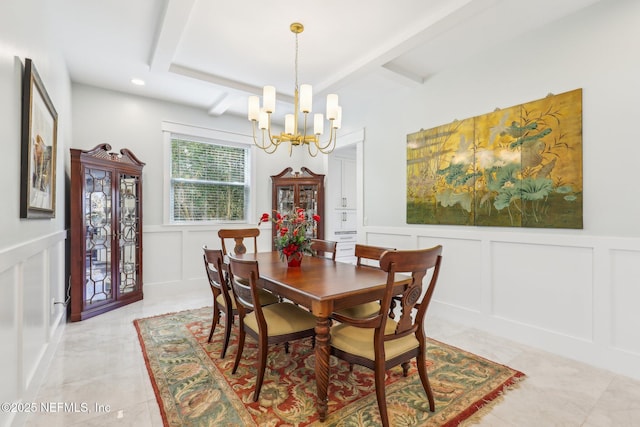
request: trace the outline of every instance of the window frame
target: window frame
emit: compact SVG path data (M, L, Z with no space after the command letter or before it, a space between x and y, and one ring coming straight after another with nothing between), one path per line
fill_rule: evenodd
M163 191L163 224L170 226L208 226L224 224L249 224L255 222L255 212L256 197L255 190L256 169L253 143L250 136L202 127L162 121L163 147L165 161L163 169L164 180ZM248 190L248 196L246 197L245 220L229 220L177 221L171 219L171 175L172 161L171 140L175 138L183 139L198 142L229 146L247 149L247 162L245 166L245 180Z

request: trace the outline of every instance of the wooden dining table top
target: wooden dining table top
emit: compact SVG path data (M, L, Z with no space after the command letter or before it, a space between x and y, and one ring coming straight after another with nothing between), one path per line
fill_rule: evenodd
M367 266L356 266L352 264L338 262L322 257L305 256L300 267L288 267L286 261L281 260L278 251L245 254L239 257L246 259L254 259L258 261L261 283L262 287L308 308L317 316L329 316L333 311L365 302L380 300L384 294L387 278L387 273L378 269ZM400 294L408 280L408 276L398 275L396 285Z

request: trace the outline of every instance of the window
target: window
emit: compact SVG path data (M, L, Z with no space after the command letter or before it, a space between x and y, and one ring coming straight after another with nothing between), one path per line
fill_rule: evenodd
M206 221L229 222L246 222L249 209L249 150L247 146L182 135L171 134L170 141L170 201L169 212L170 222L202 222Z

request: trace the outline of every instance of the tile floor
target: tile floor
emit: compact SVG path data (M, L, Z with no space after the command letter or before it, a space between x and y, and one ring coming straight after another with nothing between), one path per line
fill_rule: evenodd
M211 296L208 289L169 291L158 285L151 289L146 289L144 300L82 322L67 324L58 347L37 397L38 402L63 402L76 404L78 412L38 413L27 418L25 425L31 427L115 426L156 427L163 425L132 321L138 318L209 305ZM432 317L428 334L435 338L522 371L528 376L518 388L507 393L502 401L480 420L479 426L552 426L623 427L640 426L640 382L577 362L531 348L463 326L454 325Z

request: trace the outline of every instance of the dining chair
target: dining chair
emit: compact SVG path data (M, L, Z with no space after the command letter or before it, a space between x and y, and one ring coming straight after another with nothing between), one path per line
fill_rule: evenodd
M227 255L231 253L238 255L247 253L247 248L245 244L244 239L248 240L253 239L253 252L257 253L257 238L260 234L260 229L256 228L249 228L247 229L221 229L218 231L218 235L221 240L221 244L223 255ZM226 244L230 242L231 238L233 242L232 252L228 252Z
M288 343L294 340L315 336L316 317L309 312L289 302L280 302L262 307L257 299L258 291L257 285L260 275L258 261L242 259L229 255L229 275L239 315L239 336L238 347L232 373L236 373L244 348L245 335L249 335L258 342L257 371L253 401L257 402L262 386L267 359L267 351L270 344L285 343L285 352L288 352Z
M435 288L439 273L442 256L442 245L431 248L416 250L388 251L383 254L380 260L380 268L387 273L387 284L378 315L370 319L356 319L333 314L340 323L331 328L331 354L350 363L364 366L374 371L377 401L383 426L389 426L386 404L385 381L386 371L397 365L401 365L405 378L408 374L411 359L415 358L422 385L427 395L430 411L435 412L435 403L426 368L426 343L424 327L424 317ZM397 273L410 274L411 280L403 294L400 306L400 316L398 322L390 318L389 313ZM423 281L430 270L431 277L423 297Z
M383 253L389 250L395 250L390 248L360 244L356 244L354 253L357 259L356 264L359 268L363 266L374 268L379 268L379 260ZM376 315L380 309L380 305L378 301L373 301L342 309L336 312L339 314L353 318L367 318ZM394 304L393 301L390 309L394 309Z
M208 280L213 296L213 313L210 333L207 342L211 342L216 327L220 320L220 313L224 311L225 319L225 332L223 346L221 352L221 359L225 357L230 337L231 329L236 314L238 314L235 299L232 295L223 270L223 255L221 250L207 248L207 246L203 246L203 256L205 268ZM278 302L278 298L269 292L263 291L260 294L260 305L266 305Z
M311 239L311 248L317 256L330 257L334 262L336 257L336 252L337 242L333 241L318 239Z

